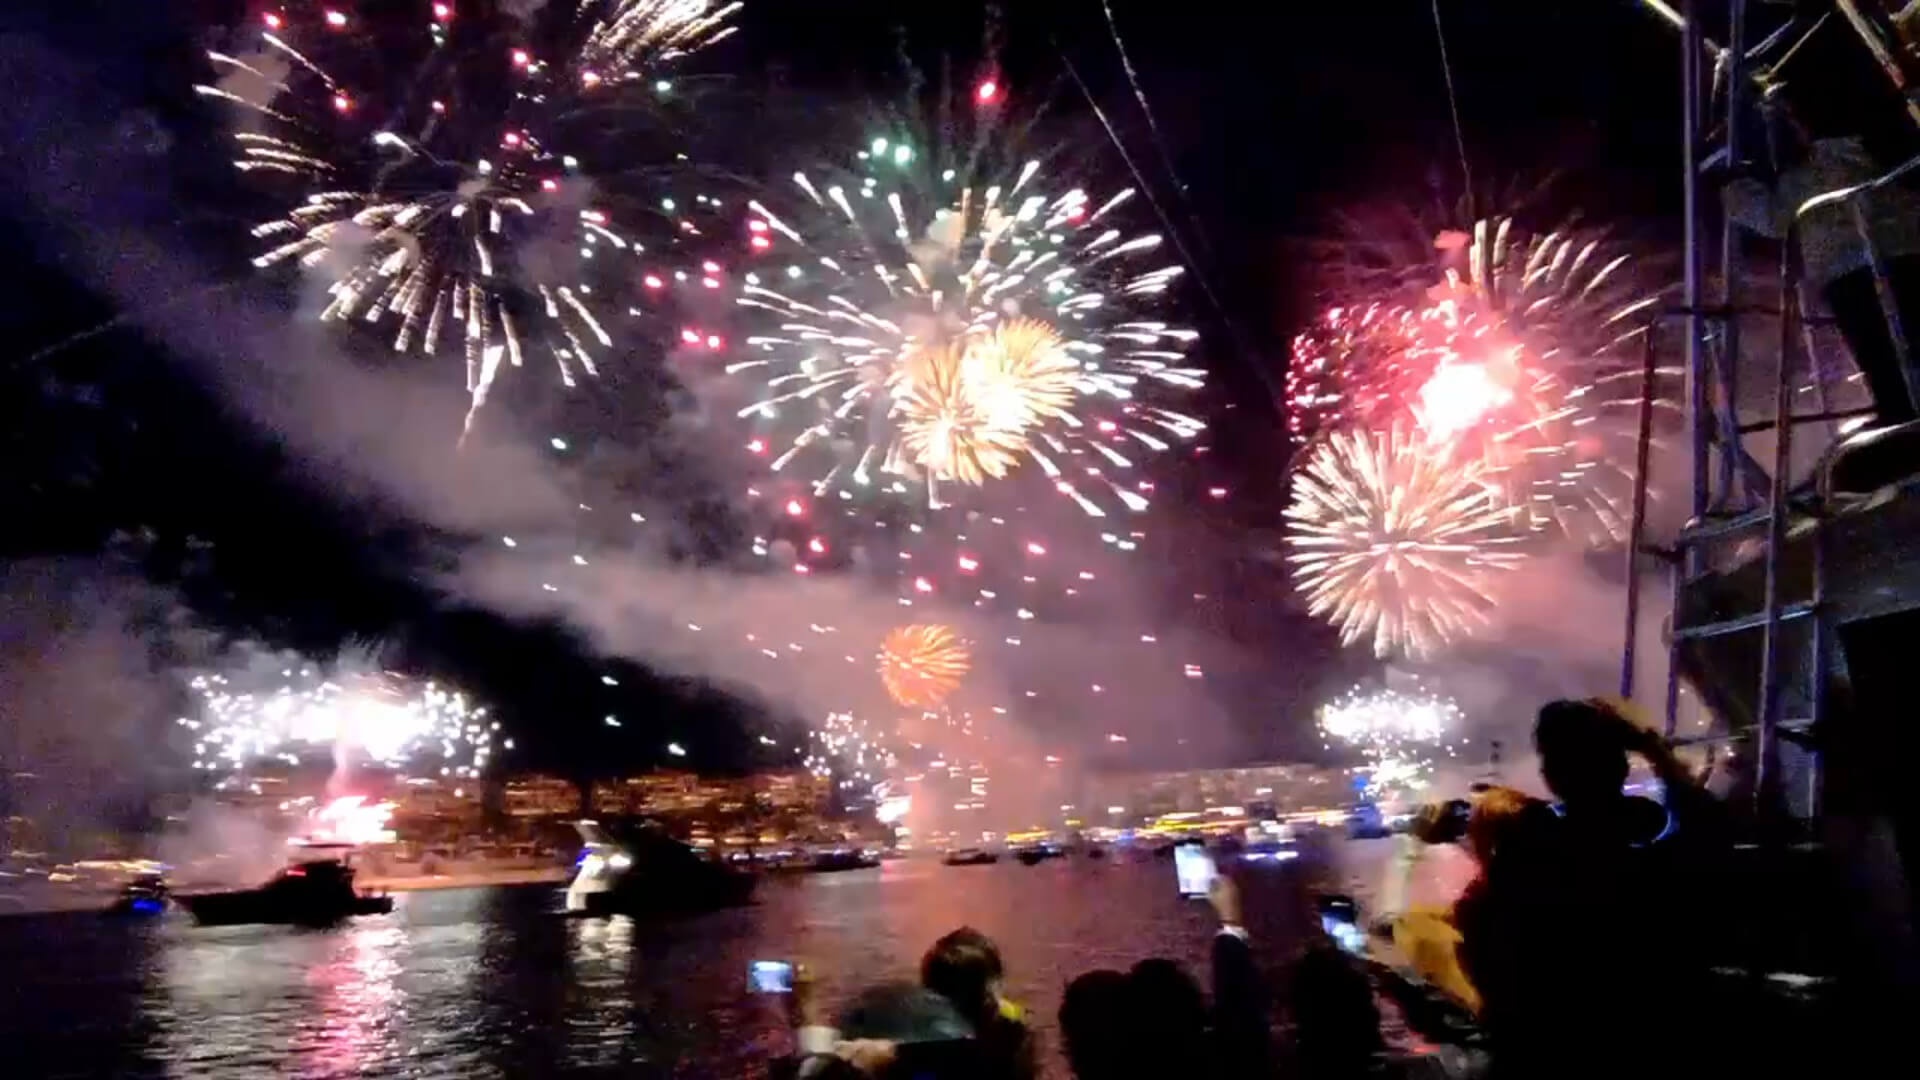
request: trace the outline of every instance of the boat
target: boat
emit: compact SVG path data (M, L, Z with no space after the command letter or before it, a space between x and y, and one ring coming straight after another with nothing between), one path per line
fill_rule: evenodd
M994 852L978 848L961 848L948 851L943 860L944 864L950 866L963 866L993 864L998 862L999 855Z
M1042 843L1022 848L1016 853L1016 857L1023 865L1032 866L1049 859L1064 857L1066 853L1065 849L1056 844Z
M308 855L290 864L262 886L253 889L178 895L174 898L189 910L198 924L210 926L265 923L319 926L333 925L350 917L391 913L393 906L392 896L361 893L354 888L354 871L343 854L327 856L315 855L310 847Z
M104 915L119 917L145 917L163 914L168 906L169 890L161 874L141 874L125 885L110 905L103 911Z
M863 849L835 848L816 852L802 868L809 872L826 873L875 868L880 865L880 857Z
M756 881L754 875L722 863L648 825L619 840L609 835L595 821L575 823L584 843L575 873L565 893L565 914L585 917L696 914L749 903Z

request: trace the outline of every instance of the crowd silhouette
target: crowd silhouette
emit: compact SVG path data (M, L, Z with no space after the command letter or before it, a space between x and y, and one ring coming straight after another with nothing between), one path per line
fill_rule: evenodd
M1566 1076L1677 1075L1701 1062L1684 1041L1649 1040L1650 1025L1703 1012L1709 958L1670 910L1697 910L1729 844L1723 812L1661 738L1616 701L1553 701L1539 711L1533 735L1549 800L1497 785L1421 810L1409 830L1418 845L1460 844L1470 855L1475 873L1446 904L1372 913L1371 934L1343 935L1339 921L1353 918L1351 900L1322 898L1323 927L1294 956L1285 981L1288 1024L1276 1024L1275 1002L1244 921L1241 892L1229 875L1215 877L1208 898L1216 918L1209 993L1178 959L1154 958L1121 970L1090 970L1067 983L1058 1016L1059 1047L1042 1048L1028 1016L1002 992L1006 964L992 939L965 926L936 941L922 960L919 979L866 990L831 1023L821 1014L811 978L800 977L791 1001L797 1053L789 1064L800 1077L973 1077L1020 1080L1067 1071L1078 1080L1183 1077ZM1659 799L1626 791L1633 758L1643 763Z

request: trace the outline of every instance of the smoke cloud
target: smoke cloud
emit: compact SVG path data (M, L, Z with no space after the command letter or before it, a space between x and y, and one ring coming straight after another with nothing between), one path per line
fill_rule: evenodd
M181 704L181 688L168 671L171 664L211 648L211 638L194 627L170 593L149 586L102 560L24 560L0 568L0 790L8 812L27 820L30 835L12 837L14 847L64 850L148 819L149 800L165 779L166 754L156 752L156 733L164 731Z

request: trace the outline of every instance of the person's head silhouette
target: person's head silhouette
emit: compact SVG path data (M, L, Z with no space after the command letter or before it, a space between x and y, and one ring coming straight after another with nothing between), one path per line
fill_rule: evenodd
M1543 779L1557 798L1569 808L1600 804L1619 799L1629 770L1627 737L1629 722L1603 704L1592 701L1556 700L1540 708L1533 737L1540 757Z

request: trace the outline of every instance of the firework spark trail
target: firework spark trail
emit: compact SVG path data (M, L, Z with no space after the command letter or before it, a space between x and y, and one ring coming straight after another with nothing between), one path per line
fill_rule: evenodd
M879 655L879 671L888 693L894 701L904 706L925 709L937 708L958 688L971 666L971 651L949 626L935 624L913 624L891 630L883 641Z
M1340 630L1343 645L1371 636L1375 655L1431 656L1456 639L1472 635L1485 623L1494 602L1491 591L1497 573L1517 566L1523 555L1511 549L1510 518L1471 459L1464 465L1420 438L1397 428L1383 433L1339 432L1315 448L1294 481L1287 517L1295 583L1314 615L1325 617Z
M1424 788L1432 770L1432 755L1437 749L1452 754L1454 749L1446 743L1459 731L1462 713L1454 699L1418 690L1411 692L1371 689L1356 685L1341 698L1320 707L1318 728L1327 739L1359 748L1368 763L1367 794L1377 798Z
M975 188L947 169L935 179L918 177L916 150L881 138L862 154L864 174L794 174L795 210L783 213L751 200L750 237L756 253L787 245L802 249L783 272L747 274L738 302L757 323L744 338L756 356L728 364L726 371L752 379L757 393L739 413L771 431L753 443L771 455L770 467L814 469L815 493L872 491L878 472L904 479L880 487L903 495L916 488L937 507L943 485L976 486L1031 464L1087 514L1102 517L1113 500L1136 511L1146 505L1138 483L1126 481L1140 451L1161 451L1202 431L1202 422L1161 402L1201 386L1205 374L1185 358L1197 332L1142 316L1138 308L1165 294L1182 272L1177 265L1138 265L1160 245L1157 234L1129 235L1116 222L1130 189L1098 202L1077 187L1052 193L1036 161L997 183Z
M1410 421L1431 440L1484 460L1486 479L1517 512L1516 527L1531 531L1554 531L1591 545L1619 541L1627 531L1632 439L1641 383L1639 350L1624 347L1646 330L1645 314L1658 298L1635 291L1627 255L1603 256L1601 242L1563 231L1517 239L1512 219L1497 219L1435 246L1440 253L1419 298L1389 299L1331 308L1312 330L1296 338L1288 377L1289 431L1303 442L1339 426L1379 428ZM1678 369L1657 370L1656 406L1669 412L1677 405Z
M196 717L181 717L177 723L194 734L194 768L231 774L268 761L297 766L308 755L354 752L394 770L425 768L447 777L476 779L486 767L500 726L463 694L432 682L414 683L361 662L347 661L331 676L313 664L297 661L270 664L250 663L231 672L199 675L189 685L200 701Z
M502 59L479 47L450 44L455 4L421 4L417 19L363 18L343 8L294 3L264 15L257 57L209 53L221 84L195 86L197 93L232 103L252 116L236 135L238 169L293 186L288 213L251 230L268 245L253 261L261 269L290 264L324 275L328 299L321 320L387 323L395 352L458 353L466 364L470 430L504 364L518 368L529 350L551 361L563 386L596 374L613 346L605 300L624 279L620 268L642 245L613 228L606 213L589 205L591 168L553 140L560 119L611 103L623 84L652 83L664 64L728 36L726 22L741 6L696 0L578 0L552 62L518 46L508 54L513 100L502 113L465 109L467 85ZM356 87L354 75L377 81Z

